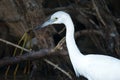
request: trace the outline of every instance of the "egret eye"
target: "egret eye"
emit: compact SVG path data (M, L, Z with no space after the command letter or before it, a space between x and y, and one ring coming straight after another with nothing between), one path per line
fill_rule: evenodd
M55 21L59 18L55 17L54 16L53 21Z
M55 21L56 20L59 18L55 17Z

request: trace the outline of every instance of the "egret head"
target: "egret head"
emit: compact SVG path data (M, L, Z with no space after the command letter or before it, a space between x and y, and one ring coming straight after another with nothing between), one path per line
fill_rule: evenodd
M56 24L63 24L67 21L65 20L69 17L69 13L68 15L67 13L62 11L57 11L59 12L55 12L50 18L50 19L43 23L42 25L35 28L36 29L42 28L49 25Z

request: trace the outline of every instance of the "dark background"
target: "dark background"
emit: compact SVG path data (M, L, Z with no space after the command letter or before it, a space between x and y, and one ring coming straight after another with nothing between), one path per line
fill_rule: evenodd
M41 30L38 30L34 33L32 29L41 24L52 14L55 12L60 10L65 11L70 14L74 23L76 32L74 33L78 36L76 36L76 41L79 48L83 54L102 54L112 56L119 58L120 56L120 9L120 5L119 7L120 1L118 0L0 0L0 38L11 42L19 45L26 48L31 49L35 51L42 49L53 49L58 43L65 35L65 29L64 25L53 25L50 27L45 28ZM45 56L36 60L28 61L24 62L20 62L18 69L16 74L14 74L17 64L12 64L7 74L6 73L7 77L6 78L5 73L8 67L8 65L6 65L2 67L0 67L1 80L4 79L12 80L14 79L19 80L23 79L24 80L28 79L35 80L70 80L68 76L67 76L63 73L55 68L44 61L45 58L51 61L66 71L71 75L73 80L87 80L81 77L80 78L76 78L75 74L70 61L68 55L61 55L57 54L59 55L53 55ZM14 52L16 53L14 56L17 56L21 54L25 54L27 52L21 52L20 48L15 52L15 47L12 46L2 42L0 42L0 59L2 60L3 58L12 57ZM65 41L61 52L62 54L66 54L67 49L66 48ZM25 38L20 41L20 40L25 33L27 33L27 38ZM30 41L34 38L34 39L38 41Z

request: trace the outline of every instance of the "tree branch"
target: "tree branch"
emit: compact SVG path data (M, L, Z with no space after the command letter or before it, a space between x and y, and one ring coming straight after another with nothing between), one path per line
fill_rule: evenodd
M1 39L0 40L1 41L5 43L13 46L24 50L29 53L26 53L26 54L14 57L6 58L0 60L0 67L11 64L18 63L23 61L32 60L39 59L39 58L50 54L54 54L57 53L57 54L61 52L57 52L50 49L41 49L41 50L36 52L28 50L22 47L20 47L20 46L5 40ZM63 73L71 79L72 79L72 76L67 72L55 64L50 61L46 59L44 59L45 62L53 66L57 69ZM63 53L62 54L63 56Z

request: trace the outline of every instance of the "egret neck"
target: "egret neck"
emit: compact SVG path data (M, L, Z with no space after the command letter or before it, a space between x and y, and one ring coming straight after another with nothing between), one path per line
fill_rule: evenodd
M66 27L66 42L68 50L70 57L76 57L78 55L81 57L85 56L80 52L80 51L77 46L74 38L74 26L72 21L70 17L68 17L65 22L64 24Z
M82 64L82 60L84 57L84 56L80 51L77 46L74 38L74 34L75 30L74 32L74 26L72 21L70 17L67 17L66 22L65 20L64 24L66 27L66 43L69 55L70 59L76 74L76 76L79 76L80 74L77 69L78 63L79 62ZM76 61L77 61L77 62L76 63ZM81 66L82 66L82 65L81 65Z

